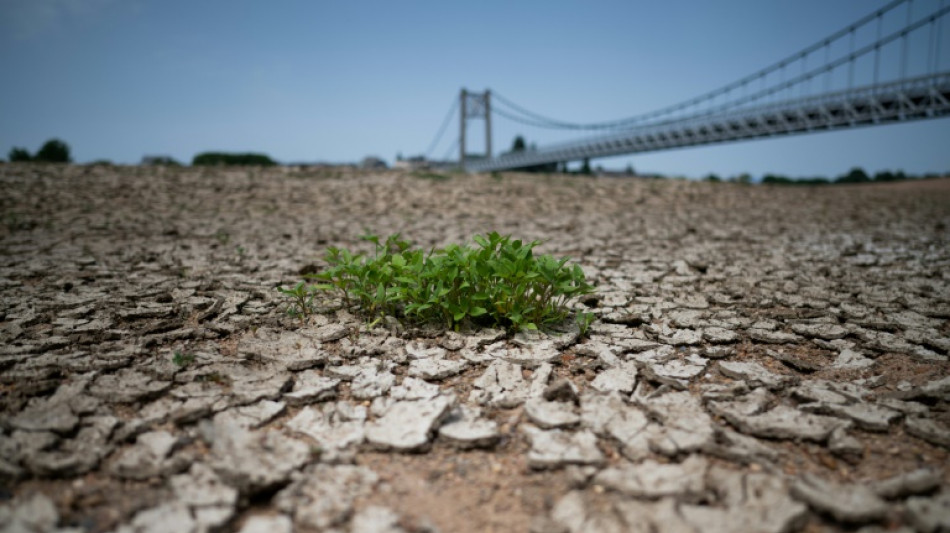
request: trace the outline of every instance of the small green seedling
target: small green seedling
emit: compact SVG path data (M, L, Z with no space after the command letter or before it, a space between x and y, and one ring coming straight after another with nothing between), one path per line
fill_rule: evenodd
M195 354L186 354L179 351L175 351L173 355L172 360L173 364L179 367L185 367L191 365L195 360Z
M582 337L586 337L590 329L591 325L597 317L593 313L587 312L578 312L575 317L576 322L579 328L580 333Z
M346 305L358 304L359 312L369 321L377 321L386 316L394 316L415 324L434 323L458 330L463 323L491 326L500 326L514 330L535 330L555 325L569 317L568 300L593 291L579 265L567 266L568 258L556 259L549 255L535 255L533 250L540 242L524 242L493 232L485 236L477 235L473 238L475 246L453 245L427 252L413 248L397 234L382 240L375 234L362 237L376 247L373 255L355 254L345 249L329 248L325 258L330 267L321 273L306 276L321 282L308 287L303 282L292 289L281 289L282 293L291 298L294 311L312 310L312 290L339 292ZM589 326L594 317L584 317L580 323Z
M291 299L291 303L286 311L291 317L305 319L310 317L313 312L313 288L307 285L306 282L301 281L291 289L286 289L282 287L278 287L278 291Z

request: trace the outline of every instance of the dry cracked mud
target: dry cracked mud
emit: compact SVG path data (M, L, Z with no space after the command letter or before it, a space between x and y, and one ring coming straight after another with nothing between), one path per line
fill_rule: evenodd
M370 173L292 169L91 167L0 164L0 531L456 532L460 531L633 532L950 531L950 179L810 189L674 181L612 180L540 175L458 176L439 182L397 172ZM319 301L320 312L305 322L286 315L287 301L275 290L321 268L327 246L365 249L364 231L399 233L423 248L468 241L473 234L494 231L544 242L539 251L575 258L598 290L574 305L598 317L584 338L573 328L536 336L481 330L455 332L407 329L392 321L370 326L332 297Z

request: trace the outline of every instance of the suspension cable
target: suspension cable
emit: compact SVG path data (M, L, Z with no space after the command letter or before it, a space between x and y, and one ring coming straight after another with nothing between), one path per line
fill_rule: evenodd
M513 111L530 117L530 122L526 122L523 118L520 122L544 128L559 129L611 129L628 127L638 123L664 116L696 105L745 86L750 82L760 78L764 80L767 75L784 69L789 63L799 60L814 52L827 47L833 42L850 35L859 28L893 10L899 6L913 0L894 0L881 8L823 39L769 66L726 85L685 101L652 112L612 121L592 123L575 123L554 119L528 110L510 101L495 90L492 91L492 96L499 102L507 106ZM512 118L502 113L498 113L507 118Z
M425 158L428 160L441 139L445 131L453 116L458 105L458 99L453 99L453 103L450 107L436 135L425 154Z

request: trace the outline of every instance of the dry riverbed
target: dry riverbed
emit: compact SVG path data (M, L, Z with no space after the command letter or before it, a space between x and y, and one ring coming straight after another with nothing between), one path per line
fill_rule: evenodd
M0 174L0 531L460 532L949 531L950 526L950 180L807 188L506 174L500 177L458 175L440 182L397 172L4 165ZM319 268L328 245L368 250L359 237L367 230L383 235L397 232L424 248L468 241L473 234L493 231L544 242L539 251L573 258L597 286L595 295L573 304L598 316L586 337L571 327L539 337L495 331L405 330L392 321L371 327L332 297L319 302L322 312L303 322L286 315L287 302L276 290Z

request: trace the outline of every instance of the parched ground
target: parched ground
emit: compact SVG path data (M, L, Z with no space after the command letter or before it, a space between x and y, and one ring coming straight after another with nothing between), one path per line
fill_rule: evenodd
M0 531L457 532L461 531L620 532L950 531L950 180L807 188L523 175L461 176L438 182L397 172L53 166L4 164L0 177ZM575 304L598 316L586 337L573 328L533 337L496 331L407 330L391 320L371 328L332 297L319 301L320 313L304 322L286 315L287 302L276 290L319 268L328 245L366 250L361 233L397 233L425 248L458 242L492 230L543 243L539 251L574 258L598 287L595 295Z

